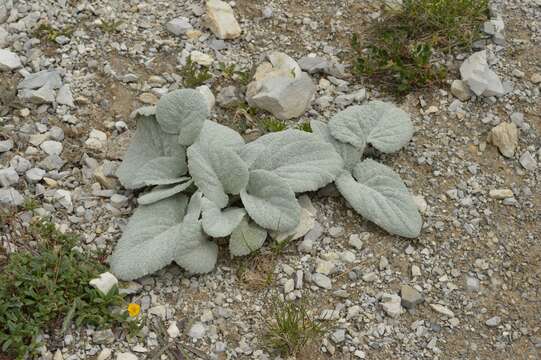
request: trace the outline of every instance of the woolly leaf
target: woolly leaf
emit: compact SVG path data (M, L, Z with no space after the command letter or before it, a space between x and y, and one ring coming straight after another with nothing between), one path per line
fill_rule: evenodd
M234 256L244 256L259 249L265 242L267 235L267 231L259 226L255 222L250 222L248 217L246 215L234 230L231 235L229 242L230 253Z
M192 273L203 273L210 272L214 267L216 263L218 251L217 245L213 242L209 241L202 228L201 222L199 219L203 205L202 193L198 191L192 195L186 213L181 231L182 243L176 248L174 261L180 266Z
M133 139L129 146L122 163L117 170L116 174L123 186L128 189L135 189L150 185L167 184L178 182L178 179L187 172L185 148L178 144L176 136L163 132L154 117L149 117L139 116L137 119L137 129Z
M235 147L238 145L232 145L229 140L224 144L225 137L216 140L216 143L211 140L206 141L207 135L203 135L198 141L188 148L188 166L192 177L195 183L207 198L216 204L220 208L227 206L228 198L227 193L232 194L239 194L240 191L245 188L248 182L248 167L235 151L231 147Z
M288 130L280 132L267 134L244 146L240 151L240 156L248 162L252 171L260 169L269 171L283 179L294 192L314 191L333 181L342 169L343 163L341 158L330 144L326 143L312 133L296 130Z
M110 261L112 272L119 278L123 280L132 280L154 272L168 265L173 261L176 247L183 241L182 234L182 222L186 209L188 199L185 195L180 194L149 205L144 205L137 208L125 229L111 257Z
M271 172L264 170L255 170L250 172L249 182L247 188L240 193L242 201L248 214L257 224L266 229L282 232L292 231L298 225L300 218L300 207L296 200L295 195L285 180Z
M209 117L210 113L206 100L198 91L190 89L182 89L173 91L161 97L156 107L156 117L163 131L170 134L178 134L178 140L180 144L188 146L192 144L196 139L200 132L204 121Z
M290 241L298 239L302 237L308 233L313 227L315 223L316 211L307 195L303 195L298 198L298 202L301 207L300 219L299 223L296 228L288 232L271 232L270 235L273 239L280 243L286 240Z
M386 166L369 159L367 159L357 165L353 170L353 176L345 171L336 181L337 188L352 207L361 215L391 233L410 238L419 236L422 225L422 220L415 203L407 188L398 175L393 170Z
M223 211L215 204L211 201L203 197L203 202L202 223L205 233L213 237L225 237L231 234L233 230L237 227L242 219L246 214L245 210L241 208L229 208Z
M331 135L329 130L327 124L316 120L312 120L310 124L312 131L325 142L332 144L336 152L340 155L343 160L345 169L350 170L360 161L362 156L362 152L360 151L351 144L342 142L336 139Z
M228 127L209 120L206 120L204 123L197 142L203 144L212 144L213 147L225 147L233 149L238 149L243 146L245 142L241 135L232 129Z
M139 197L137 200L140 205L148 205L164 199L179 193L185 190L193 184L193 181L188 177L184 177L184 182L177 185L169 186L158 186L153 189L149 192Z
M413 126L408 114L392 104L379 101L373 101L365 105L357 106L352 106L340 112L331 118L328 125L331 135L338 140L342 142L348 143L363 151L367 143L371 144L377 149L385 153L389 153L396 152L408 143L413 135Z

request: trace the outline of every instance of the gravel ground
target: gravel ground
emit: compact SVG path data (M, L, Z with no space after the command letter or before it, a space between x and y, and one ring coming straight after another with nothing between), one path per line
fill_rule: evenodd
M141 337L129 338L124 333L98 332L91 328L75 329L61 338L54 329L44 336L48 345L42 351L44 359L157 359L168 341L186 345L191 358L228 359L277 359L265 346L265 334L275 296L304 300L312 316L327 324L326 335L295 358L308 359L541 359L541 3L537 0L503 0L502 5L506 44L488 44L491 66L508 89L504 97L474 98L461 102L450 92L450 84L394 100L411 114L417 131L411 143L401 153L377 157L400 173L417 199L424 221L422 235L415 242L390 235L353 212L331 186L309 195L317 212L317 223L307 236L277 252L269 242L256 256L231 259L224 245L216 271L206 275L190 277L175 265L127 285L131 301L140 303L148 322ZM226 107L226 86L234 86L242 94L242 75L226 77L219 63L234 64L247 74L271 51L282 51L297 60L310 53L347 65L351 32L361 33L380 15L378 1L238 0L233 8L243 33L234 40L218 40L204 24L205 5L199 1L0 0L0 47L14 54L21 63L0 70L0 207L32 197L40 204L35 214L51 218L62 229L81 233L81 249L111 252L136 204L134 194L120 186L114 174L136 124L129 114L140 105L155 103L161 94L184 86L180 72L192 50L212 56L210 88L219 101L212 112L215 121L237 127L249 116L239 107ZM317 92L309 110L299 118L287 121L290 126L311 119L327 119L346 105L371 99L387 99L376 88L347 76L316 74ZM518 129L518 145L510 156L504 156L489 141L490 130L502 123L514 123ZM177 36L166 29L168 20L185 16L194 30ZM35 90L25 77L48 69L47 81L55 86ZM452 79L459 79L458 67L469 54L455 54L448 59ZM14 250L6 234L0 234L1 246ZM250 139L260 134L254 127L245 134ZM32 216L23 212L20 217L26 223ZM47 39L56 28L55 40Z

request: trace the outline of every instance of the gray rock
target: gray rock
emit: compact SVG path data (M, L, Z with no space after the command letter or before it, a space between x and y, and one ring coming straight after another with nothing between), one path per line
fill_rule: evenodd
M343 235L345 230L344 229L342 226L334 226L330 228L329 228L328 232L330 236L335 237L333 238L339 237Z
M501 96L505 94L505 92L501 81L494 71L491 70L487 62L487 56L486 49L473 54L467 59L463 63L460 68L460 71L462 79L476 95L481 96L481 95L489 97L492 96Z
M446 307L440 304L430 304L430 307L435 311L441 314L452 318L453 317L455 316L453 311L452 311Z
M311 74L322 73L326 72L330 65L328 61L324 58L316 56L305 56L298 60L299 65L302 70L306 71Z
M423 295L411 286L407 285L402 285L401 290L401 304L404 308L409 309L413 309L424 301Z
M314 273L313 275L312 273L312 280L317 286L328 290L332 289L332 283L330 278L322 274L318 273Z
M25 176L27 180L31 183L35 183L41 181L45 175L46 171L42 169L38 168L33 168L26 171Z
M177 36L178 36L182 35L191 30L193 30L193 28L188 19L184 17L181 17L170 20L166 25L166 29L171 33Z
M470 99L472 95L472 94L469 88L466 83L461 80L455 80L452 82L451 89L451 93L460 100L464 102Z
M497 327L501 322L501 318L498 316L494 316L486 321L485 324L489 327Z
M262 10L262 14L263 18L271 18L273 14L273 10L272 7L268 6L265 6Z
M345 338L346 330L344 329L337 329L331 336L331 340L336 344L338 344L344 342Z
M206 331L206 328L203 323L199 322L193 324L189 331L188 335L193 339L196 340L201 338L205 335Z
M66 105L70 107L75 107L74 101L69 85L65 85L61 87L60 88L56 96L56 101L57 103L62 105Z
M104 330L100 330L95 332L92 336L93 342L96 344L109 344L114 342L115 341L115 337L113 331L110 329L106 329Z
M351 234L349 238L349 245L358 250L361 250L363 246L363 242L361 240L359 235L357 234Z
M23 66L20 59L18 55L8 50L4 49L0 49L0 71L10 71L15 70Z
M10 166L13 167L18 174L23 174L28 170L31 168L31 162L28 160L18 155L15 155L10 161Z
M47 171L57 170L61 169L63 165L67 162L55 154L53 154L48 156L39 163L40 167L49 170Z
M137 356L133 354L128 352L123 352L125 353L117 353L116 358L116 360L138 360L138 358Z
M110 198L111 204L112 206L118 209L119 209L126 206L128 202L128 197L119 194L115 194Z
M316 87L313 81L309 75L301 70L297 63L287 55L283 53L275 52L268 56L270 63L264 63L259 66L254 77L256 79L247 86L246 98L249 105L255 107L271 112L274 116L282 120L286 120L301 116L307 110L316 91Z
M399 317L404 311L401 305L401 299L399 295L393 294L384 294L381 299L380 303L382 308L387 315L393 318Z
M6 139L8 140L1 140L0 143L0 153L3 153L8 151L12 149L14 145L13 141L10 139Z
M533 155L528 151L525 151L520 157L519 161L520 163L526 170L533 171L537 168L537 163Z
M23 90L19 92L19 97L24 100L32 103L38 105L52 103L55 101L56 97L55 91L48 85L45 85L37 90Z
M222 88L218 94L216 99L218 103L221 107L227 108L235 106L241 103L243 99L239 95L236 87L231 85L226 87Z
M480 281L476 278L469 276L467 276L466 279L466 290L470 292L478 292L480 289Z
M41 143L40 147L43 151L49 155L60 155L63 149L63 147L62 143L57 141L52 140L48 140Z
M24 197L16 190L12 188L0 188L0 204L4 205L5 206L19 206L23 204L24 202Z
M8 44L8 39L9 33L2 27L0 27L0 48L3 48L7 46Z
M16 171L13 167L8 167L10 168L6 168L0 169L0 186L4 187L8 187L17 183L19 179L18 173Z
M51 89L59 89L62 85L62 81L59 72L55 70L44 70L39 72L31 74L26 77L17 85L17 89L26 89L31 90L41 88L47 84Z

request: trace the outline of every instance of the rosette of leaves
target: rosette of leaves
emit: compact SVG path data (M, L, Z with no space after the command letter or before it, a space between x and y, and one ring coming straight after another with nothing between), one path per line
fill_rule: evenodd
M358 212L387 230L403 236L415 236L411 221L414 217L411 198L396 174L382 165L376 166L368 160L360 162L364 146L368 143L383 151L396 151L411 139L412 132L411 123L396 125L396 121L403 122L402 114L377 107L340 113L327 124L313 122L314 133L292 130L267 134L248 144L236 131L208 119L210 114L204 97L194 90L176 90L163 96L155 108L143 108L136 111L137 131L117 172L121 184L129 190L148 190L138 197L139 206L128 223L110 260L112 271L121 279L130 280L152 273L174 262L192 273L211 272L217 260L218 248L213 238L229 238L229 251L234 256L248 255L262 246L269 232L281 234L293 233L300 225L301 209L295 193L315 191L335 181L344 196ZM387 216L399 216L399 220L380 220ZM377 176L375 183L364 174Z

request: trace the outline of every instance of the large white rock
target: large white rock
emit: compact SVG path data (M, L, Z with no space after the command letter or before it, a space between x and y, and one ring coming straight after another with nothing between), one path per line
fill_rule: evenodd
M11 71L19 68L23 66L20 59L18 55L8 50L4 49L0 49L0 71Z
M233 10L229 4L220 0L210 0L206 2L207 14L206 18L207 22L207 25L214 34L217 37L221 39L233 39L239 37L241 33L241 29L235 17Z
M182 35L191 30L193 30L193 28L188 19L184 17L180 17L170 20L166 25L166 29L171 33L178 36Z
M93 279L88 283L92 286L105 295L109 293L109 292L113 287L118 285L118 281L116 277L112 274L110 272L106 272L101 274L100 274L98 278Z
M487 61L487 56L486 49L473 54L467 59L463 63L460 68L460 71L462 79L477 96L502 96L505 92L501 81L497 74L493 71L490 68Z
M17 206L22 205L24 201L24 197L16 190L10 187L11 188L0 188L0 205L9 206Z
M268 56L269 62L265 62L259 65L254 76L254 80L248 85L247 89L246 98L249 105L255 107L271 112L274 116L282 120L285 120L301 116L308 108L316 90L316 85L308 74L302 71L297 63L290 57L284 53L276 52Z
M8 187L17 183L19 179L18 173L16 171L13 167L8 167L10 168L6 168L0 169L0 186L4 187Z
M18 89L37 89L42 87L46 85L53 89L59 89L62 85L62 81L59 72L55 70L44 70L39 72L31 74L25 77L17 86Z
M502 122L497 126L493 128L489 134L488 141L498 148L502 155L508 158L513 158L518 144L518 131L517 126L513 123Z

